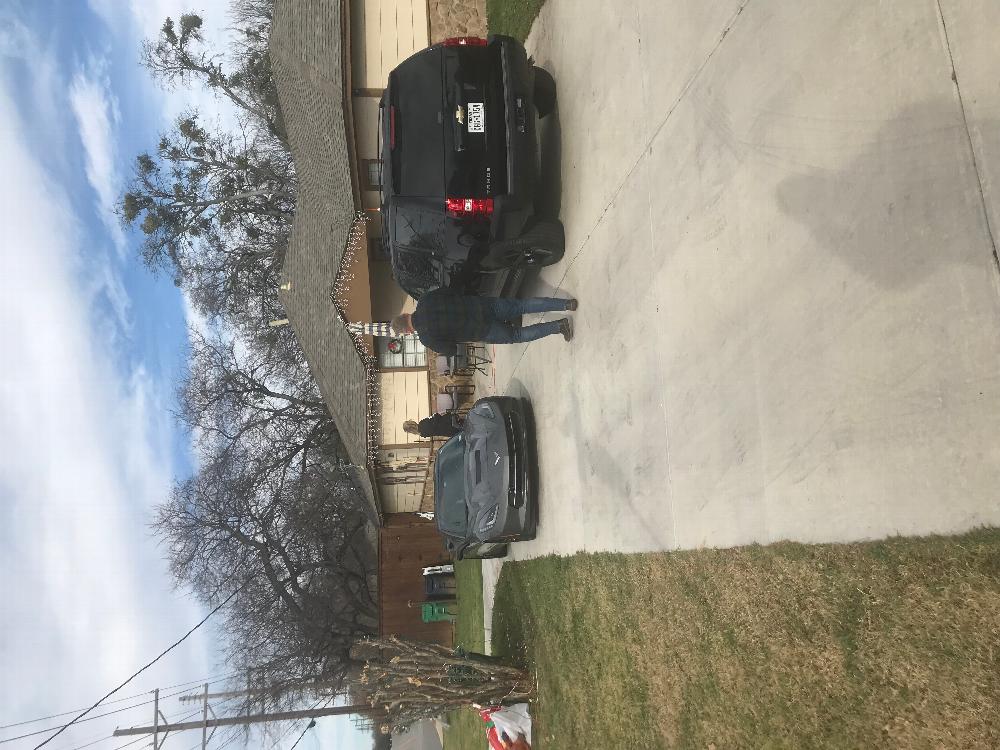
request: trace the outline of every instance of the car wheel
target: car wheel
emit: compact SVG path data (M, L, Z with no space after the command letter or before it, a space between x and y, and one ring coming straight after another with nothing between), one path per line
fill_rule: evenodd
M556 83L549 72L541 68L533 66L534 78L534 101L538 116L543 118L552 112L555 106L556 100Z
M522 252L521 262L525 265L539 267L552 265L560 261L564 255L565 243L565 237L563 225L558 221L537 221L520 239L525 242Z
M479 545L475 555L471 556L477 559L490 559L504 557L509 553L509 545L505 544L492 544L488 543Z
M483 267L489 269L511 268L520 266L531 267L550 266L563 258L565 245L565 237L562 222L556 221L537 221L526 230L520 237L493 243L487 257L483 262Z
M527 266L536 266L541 267L551 265L559 261L563 255L562 251L554 251L548 248L540 247L535 247L525 251L522 262Z

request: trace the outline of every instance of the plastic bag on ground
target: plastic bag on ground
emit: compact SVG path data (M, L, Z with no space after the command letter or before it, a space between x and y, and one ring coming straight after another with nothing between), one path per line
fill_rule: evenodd
M507 740L514 743L522 735L530 748L531 740L531 721L528 703L519 703L513 705L481 710L480 714L484 721L492 722L496 730L497 740ZM501 741L494 745L493 739L488 731L488 736L491 746L495 750L503 750L504 746Z

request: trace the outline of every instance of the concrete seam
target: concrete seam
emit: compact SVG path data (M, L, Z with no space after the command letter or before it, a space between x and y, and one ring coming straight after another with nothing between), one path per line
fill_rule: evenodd
M936 0L939 19L951 70L951 76L957 96L973 166L976 175L981 207L992 252L995 268L1000 276L1000 258L986 200L982 175L969 123L968 116L961 89L959 83L946 20L940 0Z
M731 17L721 33L717 42L696 71L691 75L665 116L646 143L639 156L630 168L601 213L598 219L581 243L580 247L568 263L556 287L556 291L561 291L563 282L577 260L582 255L594 233L601 225L608 212L616 202L621 192L661 131L716 53L751 0L744 0ZM512 379L526 352L525 347L511 372Z
M735 12L722 31L717 42L698 68L690 77L662 120L646 143L638 157L614 192L611 199L602 211L598 219L582 242L580 248L574 255L567 267L566 274L586 248L591 237L600 225L640 163L650 150L652 145L673 114L719 49L751 0L745 0Z

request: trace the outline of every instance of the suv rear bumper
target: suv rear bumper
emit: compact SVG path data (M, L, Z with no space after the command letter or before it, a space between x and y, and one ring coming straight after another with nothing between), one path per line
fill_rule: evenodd
M519 236L534 211L535 194L537 186L538 160L535 122L536 118L534 99L534 72L523 45L513 37L492 34L488 39L489 45L498 45L503 75L505 105L507 194L494 197L493 239L508 239Z

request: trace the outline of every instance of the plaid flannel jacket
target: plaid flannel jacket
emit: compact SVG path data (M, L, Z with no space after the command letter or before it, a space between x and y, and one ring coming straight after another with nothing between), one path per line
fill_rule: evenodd
M494 323L490 298L461 295L447 288L438 288L421 297L412 316L412 322L422 344L435 352L449 356L457 353L457 343L481 341Z

